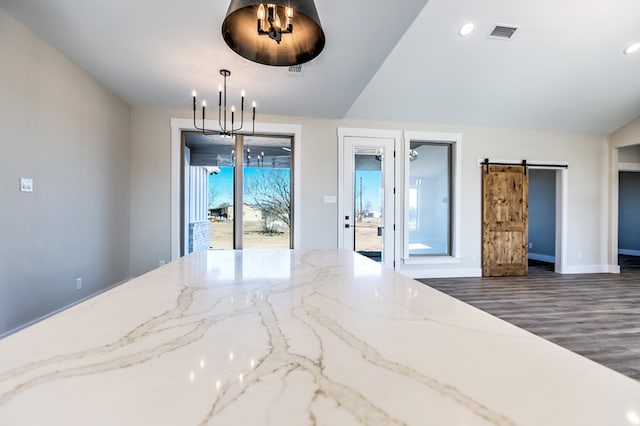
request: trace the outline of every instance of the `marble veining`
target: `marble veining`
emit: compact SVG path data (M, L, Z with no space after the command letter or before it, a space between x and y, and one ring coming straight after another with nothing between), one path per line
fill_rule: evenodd
M182 258L0 341L0 425L60 424L125 425L241 425L395 425L426 424L441 425L640 424L640 383L628 378L375 263L351 252L334 250L248 251L203 251Z

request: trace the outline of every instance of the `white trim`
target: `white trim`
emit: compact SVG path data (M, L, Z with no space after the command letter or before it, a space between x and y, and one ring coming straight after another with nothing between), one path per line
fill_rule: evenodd
M180 255L180 184L181 134L183 130L194 131L193 120L172 118L170 122L171 130L171 260L177 259ZM255 133L270 134L284 134L293 136L294 152L294 192L293 241L294 247L299 247L301 240L300 230L301 226L300 196L301 192L301 170L300 170L302 126L295 124L267 123L255 123ZM205 126L211 128L217 127L217 122L206 120Z
M583 274L606 273L619 273L619 266L615 265L573 265L569 266L566 266L564 271L560 273L567 274Z
M556 218L555 231L556 235L555 250L555 273L565 273L567 266L567 262L568 256L567 252L568 248L568 202L569 196L568 187L568 168L558 168L556 172Z
M482 277L482 268L458 268L434 269L428 268L430 269L404 269L397 271L400 273L411 278L416 279L445 278L461 278Z
M409 234L407 225L408 221L408 208L405 204L408 199L409 163L409 156L410 142L413 140L418 141L447 143L452 146L453 162L452 160L453 188L453 222L451 225L452 239L451 256L437 256L437 258L450 258L451 262L438 262L441 263L456 263L456 259L462 258L461 247L462 183L462 133L427 132L404 131L404 147L402 156L404 159L404 169L402 186L403 190L403 210L404 212L402 225L402 256L404 264L419 263L430 263L432 262L422 260L427 257L416 258L415 262L411 259L408 248Z
M462 262L462 258L449 256L416 256L408 258L403 258L402 260L404 265L426 265L449 264L454 264Z
M344 221L343 214L345 203L345 197L343 184L345 167L344 148L344 140L346 137L393 140L394 151L397 153L402 134L400 130L357 128L337 127L338 147L338 173L337 206L338 224L337 231L338 249L344 249L344 226L343 228ZM394 240L392 261L387 264L397 270L400 260L399 255L400 251L399 246L400 243L397 230L394 235ZM398 202L398 191L396 188L396 193L394 197L393 220L397 229L400 216L400 202ZM393 178L395 187L399 188L400 170L397 154L393 161L395 171Z
M619 222L618 224L619 208L619 170L620 166L619 159L619 148L609 148L609 166L610 170L609 181L609 219L608 262L618 266L618 273L619 271L618 258Z
M640 172L640 163L623 162L619 162L618 165L618 171L619 171Z
M555 256L546 255L542 254L528 252L528 259L534 260L551 263L555 263Z
M640 250L626 249L618 249L618 254L634 256L640 256Z

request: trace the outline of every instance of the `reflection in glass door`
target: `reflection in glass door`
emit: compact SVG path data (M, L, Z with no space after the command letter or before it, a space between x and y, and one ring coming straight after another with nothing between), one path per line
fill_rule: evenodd
M393 269L394 255L394 163L393 157L394 147L394 139L345 137L342 155L343 159L341 182L342 193L341 216L342 221L340 247L354 250Z

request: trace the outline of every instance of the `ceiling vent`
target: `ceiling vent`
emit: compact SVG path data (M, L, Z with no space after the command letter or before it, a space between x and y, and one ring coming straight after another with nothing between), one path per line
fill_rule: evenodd
M302 64L298 64L298 65L289 66L288 70L288 74L289 76L300 77L304 74L304 69Z
M488 37L496 39L507 40L511 39L514 34L517 30L519 26L508 25L496 24L494 28Z

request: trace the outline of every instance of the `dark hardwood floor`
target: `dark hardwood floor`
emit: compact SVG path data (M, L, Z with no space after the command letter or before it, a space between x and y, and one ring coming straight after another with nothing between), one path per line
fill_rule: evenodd
M425 279L419 281L461 300L630 377L640 381L640 257L624 256L620 255L621 274L596 274L562 275L553 273L553 265L540 262L530 262L529 277Z

